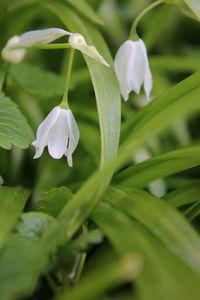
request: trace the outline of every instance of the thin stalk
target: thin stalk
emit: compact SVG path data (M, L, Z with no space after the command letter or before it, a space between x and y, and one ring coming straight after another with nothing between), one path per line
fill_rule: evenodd
M76 284L79 280L81 275L84 268L85 263L87 254L88 253L85 252L81 253L80 258L79 265L78 265L74 279L74 281ZM88 230L87 227L87 225L83 224L82 229L83 227L83 233L86 234Z
M54 49L64 49L72 47L67 43L56 43L58 44L54 43L56 44L36 44L29 47L28 45L27 47L21 46L13 46L8 49L11 49L39 49L51 50Z
M70 78L72 69L73 60L74 56L74 51L76 51L72 48L71 47L67 61L67 68L65 80L64 87L64 92L62 101L60 105L62 108L67 109L69 108L68 101L68 95L70 82Z
M158 0L154 2L145 8L137 17L133 23L130 31L129 39L133 40L138 39L137 30L137 26L139 22L143 17L143 16L155 7L165 2L163 1L165 0Z
M74 278L74 283L77 283L79 280L83 270L85 264L86 256L87 256L86 252L82 253L81 252L78 268L77 266L77 270Z

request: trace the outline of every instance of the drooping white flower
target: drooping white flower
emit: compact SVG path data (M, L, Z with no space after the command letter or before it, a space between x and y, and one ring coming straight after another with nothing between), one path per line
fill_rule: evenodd
M48 115L38 128L36 136L36 140L31 144L36 147L36 152L34 158L39 158L42 154L45 146L48 146L48 150L50 155L56 159L60 159L64 154L67 158L70 168L72 165L72 155L78 144L80 133L79 135L79 130L73 115L70 109L64 109L57 105Z
M80 50L82 52L92 58L104 65L108 67L110 66L103 57L102 57L94 46L90 46L86 43L85 39L81 34L77 33L74 33L70 35L69 39L69 43L72 48Z
M51 42L65 35L70 35L71 33L65 30L57 28L50 28L48 29L38 30L25 32L25 33L19 36L15 36L8 40L8 41L5 47L3 48L2 53L2 58L13 63L17 63L22 61L26 53L26 50L22 48L27 48L37 44L46 44ZM15 49L12 47L20 47L19 49Z
M122 44L117 53L115 59L115 71L119 82L121 93L124 99L127 100L131 91L135 91L138 95L142 84L144 84L144 88L145 92L147 98L150 99L150 94L152 87L152 77L148 61L147 53L145 43L140 39L137 41L128 40Z

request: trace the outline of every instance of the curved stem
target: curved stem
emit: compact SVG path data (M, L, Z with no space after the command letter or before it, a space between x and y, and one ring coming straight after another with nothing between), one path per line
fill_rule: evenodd
M68 101L68 93L69 89L70 79L72 68L73 61L74 55L75 50L72 48L71 47L67 61L67 66L66 75L64 83L64 92L62 101L60 105L62 108L67 109L69 108Z
M133 23L130 31L129 39L133 40L138 39L137 32L137 26L139 22L143 17L143 16L155 7L165 2L163 1L165 0L158 0L154 2L144 9L137 17Z

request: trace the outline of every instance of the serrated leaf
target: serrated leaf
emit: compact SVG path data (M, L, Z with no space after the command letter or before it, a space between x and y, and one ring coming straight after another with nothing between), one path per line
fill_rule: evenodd
M20 148L27 148L33 140L34 138L32 131L25 118L17 107L16 104L2 94L0 94L0 146L6 149L11 149L12 145L12 144Z
M50 97L54 97L62 95L63 91L63 79L59 76L55 74L52 72L43 70L37 66L26 63L21 63L19 64L12 64L9 69L8 68L9 73L16 82L27 91L32 94L38 96L47 98Z
M69 200L72 196L73 195L71 191L68 188L64 187L60 187L58 188L54 188L49 191L44 193L44 198L36 202L37 210L43 212L44 212L52 216L56 217L60 212L64 206Z
M30 194L30 192L19 187L14 188L6 187L0 187L0 245L4 239L9 232L13 227L22 211L28 198Z

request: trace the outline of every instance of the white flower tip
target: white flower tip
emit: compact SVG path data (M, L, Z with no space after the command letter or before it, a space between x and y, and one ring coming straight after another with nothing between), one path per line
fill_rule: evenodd
M68 156L67 159L69 167L73 167L73 165L72 156Z
M104 58L102 57L94 46L90 46L86 43L85 39L81 34L77 33L74 33L70 35L69 39L69 43L72 48L80 50L82 52L95 60L99 62L107 67L111 67L110 66Z
M74 33L70 35L69 39L69 43L71 47L75 49L78 49L82 46L87 46L87 44L84 37L80 34L78 33Z
M6 45L3 49L1 53L3 59L10 62L14 63L18 63L22 61L26 53L26 50L24 49L12 49L13 46L17 46L20 42L20 37L18 36L13 36L13 37L9 39Z

